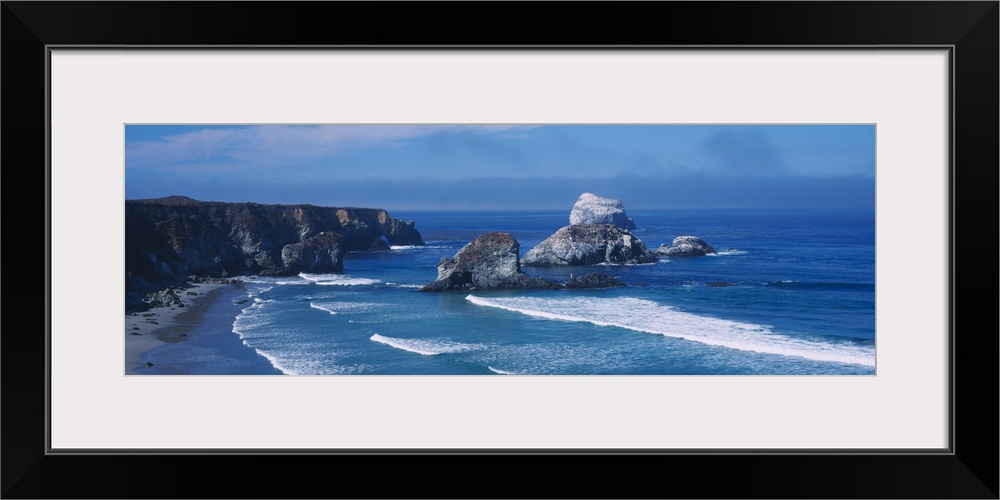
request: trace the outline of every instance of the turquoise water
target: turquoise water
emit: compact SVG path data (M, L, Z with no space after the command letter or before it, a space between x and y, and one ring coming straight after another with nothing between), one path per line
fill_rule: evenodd
M393 213L396 218L413 219L428 245L421 247L398 247L386 252L349 253L345 258L345 273L278 278L246 277L247 296L229 297L218 314L229 319L210 328L218 334L210 346L191 341L164 346L145 355L157 366L175 366L171 373L244 374L388 375L686 374L875 374L875 236L873 212L716 211L629 212L639 226L633 233L653 249L679 235L698 235L721 252L715 256L665 259L647 265L550 268L524 267L526 273L558 280L596 270L615 276L631 286L616 289L586 290L425 293L416 289L436 279L436 264L485 231L508 231L521 243L521 254L569 222L566 213Z

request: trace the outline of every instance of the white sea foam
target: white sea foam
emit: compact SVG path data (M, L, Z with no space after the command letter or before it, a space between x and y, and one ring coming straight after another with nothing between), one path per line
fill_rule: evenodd
M359 302L311 302L309 306L334 314L343 314L366 313L374 311L388 307L390 305L383 303Z
M429 249L438 249L449 248L445 246L419 245L391 245L390 248L392 250L406 250Z
M380 283L381 280L365 278L345 278L340 280L320 281L315 282L316 285L333 286L345 286L368 285L376 284Z
M503 375L515 375L515 373L498 369L491 366L487 366L488 369L495 373Z
M374 334L370 340L388 345L395 348L423 355L436 355L446 353L454 353L480 349L485 346L477 344L465 344L440 340L428 340L406 339L387 337L378 334Z
M729 250L719 251L715 254L707 254L707 256L718 256L739 255L744 255L749 252L741 250L735 249L727 249Z
M259 349L254 349L258 354L266 358L270 362L272 366L280 371L284 374L289 375L297 375L300 374L286 367L275 357Z
M422 288L422 285L410 284L403 284L391 282L386 282L386 285L391 287L400 288L410 288L417 289Z
M297 276L317 285L340 286L371 285L381 283L380 280L368 278L352 277L347 275L335 274L313 274L301 273ZM292 282L296 284L304 284L301 282Z
M257 285L255 289L252 290L248 289L248 294L252 296L256 296L260 294L264 293L273 289L273 286L261 286Z
M658 261L654 262L644 263L622 263L606 262L602 262L595 265L602 266L642 266L655 265L660 262Z
M522 297L512 298L469 296L465 299L477 305L497 308L545 319L591 323L595 325L617 327L747 351L801 357L813 360L875 366L874 348L865 346L827 343L799 339L773 332L770 326L739 322L682 312L673 307L646 300L630 298L595 298L591 297L555 298Z
M324 304L319 304L311 301L310 306L311 308L318 309L327 312L332 315L336 315L337 311L330 308Z

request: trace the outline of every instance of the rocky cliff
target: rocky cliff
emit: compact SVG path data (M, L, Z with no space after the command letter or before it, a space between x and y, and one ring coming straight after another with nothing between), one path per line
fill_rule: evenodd
M335 272L343 270L343 256L346 251L380 248L384 245L424 245L423 241L413 222L394 219L383 209L322 207L310 205L270 205L251 203L204 202L180 196L156 199L125 201L125 248L126 294L144 293L166 284L182 281L191 275L220 277L247 274L290 275L303 271L320 272Z

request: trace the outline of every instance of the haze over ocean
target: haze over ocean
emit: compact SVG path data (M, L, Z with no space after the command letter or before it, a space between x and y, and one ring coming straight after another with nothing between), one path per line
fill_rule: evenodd
M373 207L396 211L568 210L579 195L588 191L625 201L627 209L741 208L874 208L875 125L685 126L668 125L450 126L428 125L370 126L170 126L130 125L126 127L126 199L184 195L198 200Z

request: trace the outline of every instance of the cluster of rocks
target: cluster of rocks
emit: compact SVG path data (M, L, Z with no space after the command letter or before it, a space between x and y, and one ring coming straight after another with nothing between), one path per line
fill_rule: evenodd
M178 294L183 293L183 289L172 289L168 288L157 292L150 293L144 298L144 302L150 307L186 307L184 303L181 300Z
M525 266L590 265L603 263L626 264L637 264L656 262L656 256L648 250L642 241L627 230L621 229L611 224L582 224L566 226L527 252L523 260Z
M538 277L527 276L521 269L519 255L520 244L509 233L491 232L479 236L464 247L451 258L442 258L438 265L438 276L435 281L421 288L420 291L534 289L588 288L599 288L624 285L620 282L601 273L591 273L581 278L572 278L564 284Z
M589 288L624 286L622 282L603 273L589 273L579 278L573 276L563 284L524 274L520 266L580 266L602 264L641 264L657 262L657 254L669 257L693 257L716 253L715 249L696 236L681 236L674 239L672 245L663 245L654 252L649 250L642 241L629 231L636 228L634 220L628 217L620 200L599 197L591 193L583 193L575 203L570 215L570 225L563 227L530 250L519 260L519 243L509 233L486 233L475 239L450 258L444 258L439 262L437 280L421 288L421 291Z
M581 277L576 277L572 275L570 279L565 282L563 286L568 289L584 289L601 288L622 287L626 284L615 278L599 272L590 272Z
M242 280L234 278L222 278L203 276L195 276L193 275L188 277L188 281L192 283L224 284L238 284L242 283Z
M634 220L628 217L620 200L599 197L591 193L583 193L575 203L570 215L570 225L562 228L535 247L528 251L523 260L523 264L527 266L592 265L602 263L625 264L638 264L655 262L657 259L654 253L648 250L643 242L629 231L636 228Z
M149 308L164 307L186 307L186 304L182 301L181 297L192 296L197 296L197 293L186 289L182 286L169 287L162 290L146 294L141 300L142 302L141 307L131 309L139 309L144 310ZM188 282L199 284L203 283L208 284L241 284L243 280L231 278L223 278L200 276L188 276Z

